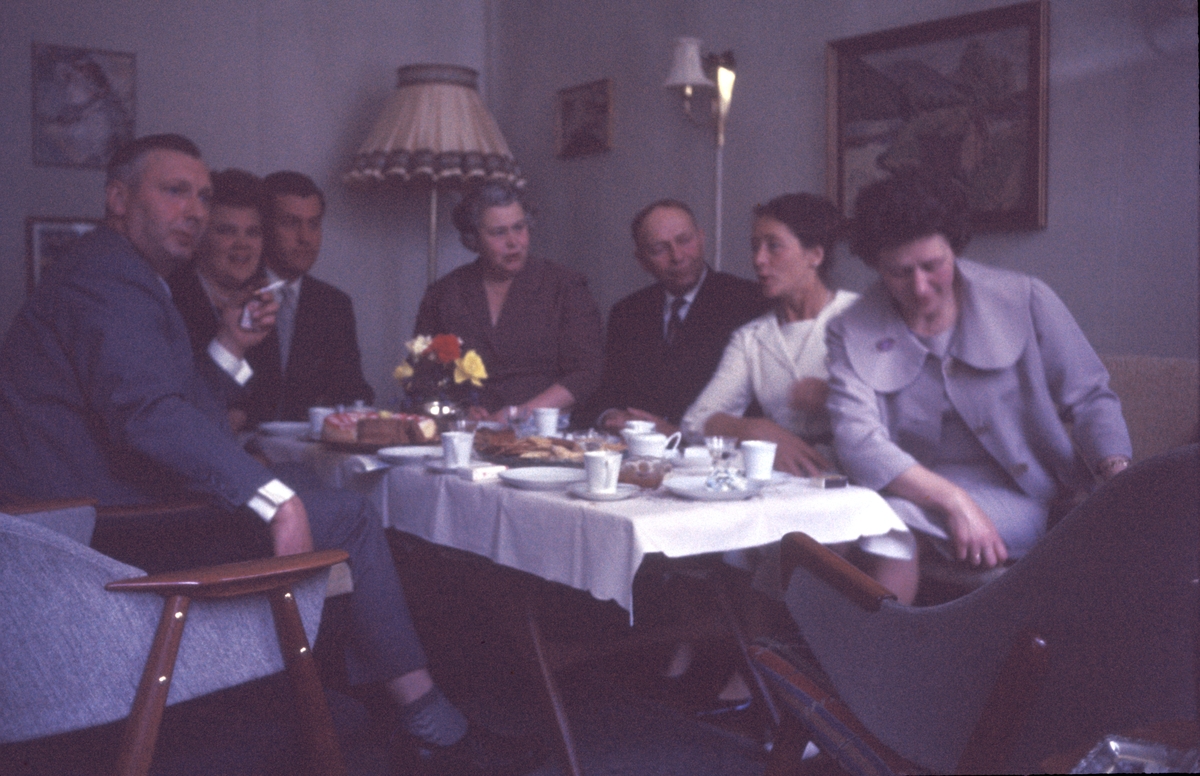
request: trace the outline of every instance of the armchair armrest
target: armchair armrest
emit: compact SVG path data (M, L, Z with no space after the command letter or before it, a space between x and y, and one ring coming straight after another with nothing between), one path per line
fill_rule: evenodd
M191 599L229 598L256 593L267 593L274 616L278 640L286 668L296 692L297 709L314 772L344 776L345 771L332 721L291 588L305 577L349 558L344 550L324 551L254 560L113 581L104 586L108 591L154 593L164 597L164 607L123 736L116 771L123 776L143 776L148 772Z
M319 570L347 560L349 555L343 550L322 551L232 563L189 570L138 577L110 582L104 587L111 592L145 592L168 596L184 596L194 599L226 598L267 591L290 585Z
M72 499L63 499L28 501L23 500L0 504L0 512L15 516L40 512L49 512L64 509L71 509L96 505L96 500L91 498L76 498Z
M865 610L873 612L880 609L884 600L897 600L893 593L843 558L802 532L793 532L785 535L782 540L781 581L786 588L796 567L801 565Z

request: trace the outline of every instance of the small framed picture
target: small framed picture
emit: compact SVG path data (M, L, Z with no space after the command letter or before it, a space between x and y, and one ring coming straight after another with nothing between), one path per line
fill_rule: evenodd
M136 108L135 103L135 54L41 44L34 42L32 46L32 113L33 163L38 166L104 168L114 150L134 137Z
M904 171L922 172L957 181L970 196L974 227L981 232L1044 229L1047 213L1048 1L1031 1L830 42L827 47L827 124L828 194L848 217L858 191L875 180Z
M556 153L559 158L570 158L594 154L610 150L612 145L613 118L611 80L603 79L578 86L563 89L558 92L556 106Z
M27 267L27 292L32 293L47 267L66 253L80 237L90 232L100 223L98 219L74 218L28 217L26 221Z

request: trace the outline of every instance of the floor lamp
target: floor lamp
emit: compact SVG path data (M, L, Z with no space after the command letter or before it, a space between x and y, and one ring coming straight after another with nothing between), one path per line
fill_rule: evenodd
M419 64L399 67L397 88L389 98L343 179L352 184L380 184L394 182L402 186L428 186L430 207L427 283L432 284L438 277L437 250L438 188L467 183L500 180L521 186L524 182L502 133L477 92L478 72L470 68L453 65Z
M723 153L725 141L725 125L729 110L735 77L735 62L731 50L720 54L707 54L702 58L700 52L701 41L693 37L681 37L676 40L671 70L663 86L669 88L679 88L683 96L685 113L692 119L691 100L695 89L712 89L716 91L712 103L712 110L716 122L715 180L714 209L714 268L720 271L722 256L723 195ZM709 75L715 76L715 81Z

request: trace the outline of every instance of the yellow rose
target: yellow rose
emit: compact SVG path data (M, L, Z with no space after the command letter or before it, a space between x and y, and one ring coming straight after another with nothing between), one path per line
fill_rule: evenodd
M396 367L393 373L394 378L399 381L412 377L414 373L412 366L408 362L403 362Z
M482 358L473 350L469 350L455 362L455 371L454 378L456 385L468 381L477 387L482 387L484 381L488 376Z

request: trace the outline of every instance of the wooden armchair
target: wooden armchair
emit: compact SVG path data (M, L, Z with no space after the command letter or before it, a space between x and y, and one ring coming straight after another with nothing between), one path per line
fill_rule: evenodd
M25 513L21 518L0 512L0 654L4 654L4 670L0 674L0 744L20 742L126 718L116 771L121 774L147 774L165 706L287 669L308 756L317 773L345 773L333 727L309 645L319 622L327 568L347 558L340 549L149 576L90 549L76 538L90 535L94 509L85 501L7 509ZM44 526L67 522L75 539Z
M1131 467L1062 519L1037 547L992 583L950 603L924 608L905 607L862 573L801 533L785 537L786 602L818 664L807 665L760 646L754 656L781 702L810 739L852 773L925 772L1035 772L1047 756L1092 745L1106 735L1176 720L1195 720L1197 708L1197 642L1200 611L1200 448L1193 444ZM770 773L788 773L786 762L772 762ZM780 746L777 753L782 760L790 747Z

